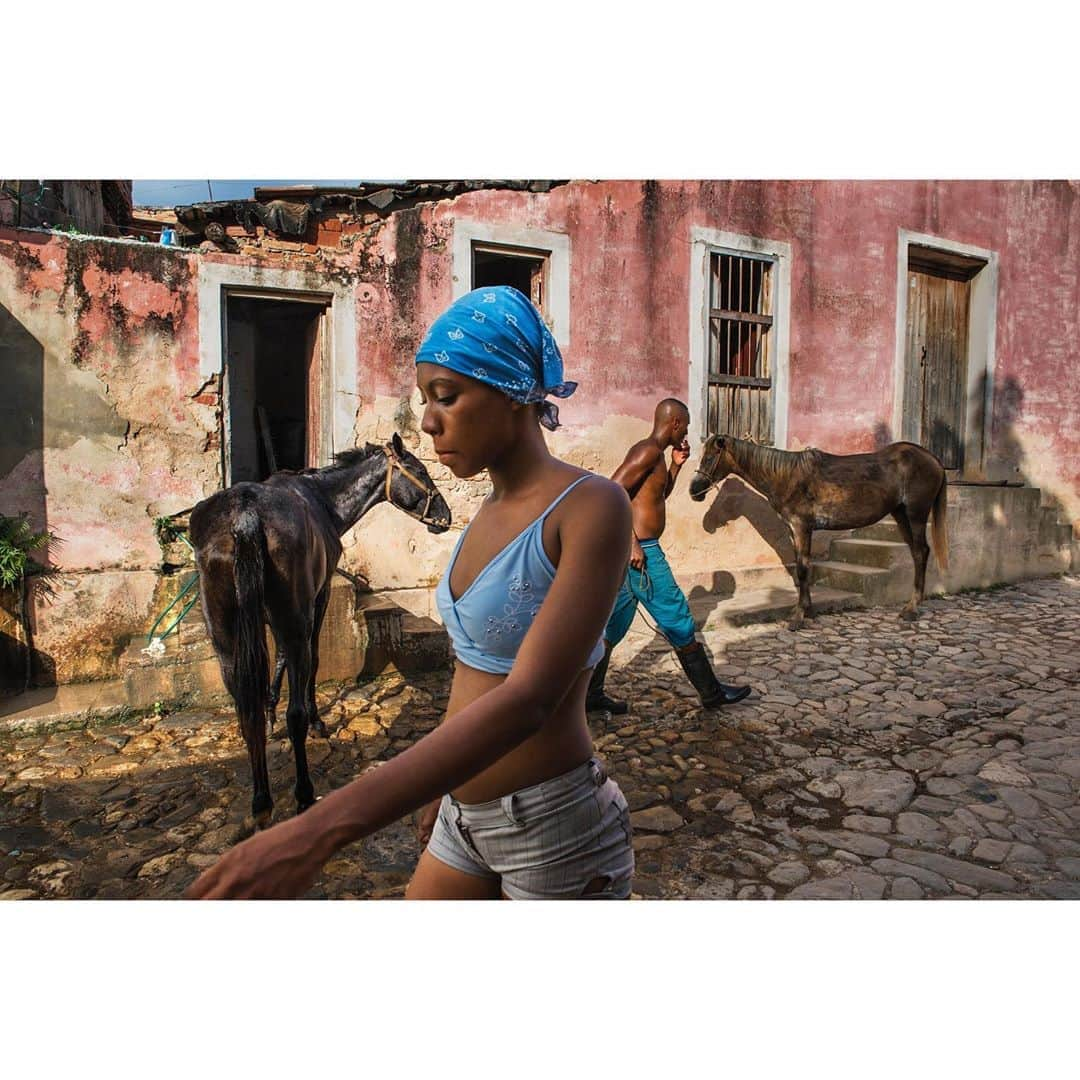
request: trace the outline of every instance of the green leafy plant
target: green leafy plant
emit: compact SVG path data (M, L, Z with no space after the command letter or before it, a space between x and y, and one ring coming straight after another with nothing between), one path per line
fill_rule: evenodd
M169 516L159 516L154 518L153 523L155 534L160 545L164 547L178 539L184 530L179 526Z
M23 691L29 687L32 676L33 641L27 602L27 578L35 574L48 592L50 578L57 574L55 568L47 568L32 557L31 553L50 546L57 538L48 530L34 531L25 513L14 517L0 515L0 590L9 591L15 594L18 621L22 629L26 648Z
M55 538L48 530L34 532L25 513L15 517L0 516L0 588L15 590L20 587L27 574L42 568L31 556L31 552L48 546Z

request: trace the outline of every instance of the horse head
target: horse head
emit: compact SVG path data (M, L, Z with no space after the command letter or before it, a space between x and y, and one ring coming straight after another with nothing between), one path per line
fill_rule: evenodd
M731 453L731 436L714 435L706 441L701 460L689 487L690 497L695 501L703 501L710 489L724 480L734 469L734 460Z
M430 533L437 534L447 531L451 523L451 513L446 501L435 486L423 464L405 449L399 434L395 432L390 442L382 449L387 458L386 499L392 504L425 524Z

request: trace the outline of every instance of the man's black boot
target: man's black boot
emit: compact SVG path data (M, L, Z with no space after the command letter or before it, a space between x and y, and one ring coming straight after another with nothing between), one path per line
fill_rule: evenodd
M750 694L751 688L747 686L738 687L722 684L716 678L701 642L694 641L686 646L676 649L676 654L687 677L701 698L702 705L706 708L715 708L742 700Z
M611 698L604 692L604 684L612 650L610 645L604 641L604 654L594 669L587 692L586 703L586 711L607 711L614 715L622 715L628 713L628 706L626 702Z

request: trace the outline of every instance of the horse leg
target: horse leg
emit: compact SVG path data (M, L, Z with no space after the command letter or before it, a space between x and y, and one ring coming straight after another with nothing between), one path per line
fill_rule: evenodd
M810 572L810 555L812 532L812 526L803 520L799 520L790 525L796 557L795 577L799 595L796 606L789 620L789 628L794 629L801 627L805 618L811 617L811 600L809 584Z
M294 790L297 803L297 814L314 804L314 789L310 778L306 754L306 740L309 723L310 682L312 675L310 644L310 633L306 627L290 634L287 643L286 652L290 694L286 717L288 731L293 750L296 770L296 785Z
M271 683L267 714L268 732L273 733L276 717L276 709L280 699L281 691L286 665L286 659L283 644L275 637L275 668Z
M241 732L248 754L253 786L251 813L255 829L264 829L271 824L273 803L270 787L266 754L266 734L263 724L247 722L243 713L238 710ZM236 701L237 687L231 653L219 649L218 653L225 687ZM252 824L248 823L241 827L239 838L243 838L251 832Z
M903 539L909 548L914 563L917 567L918 562L912 529L904 506L899 506L892 512L892 516L897 525ZM901 618L913 618L914 614L909 614L909 610L913 612L917 590L913 588L912 600L901 610Z
M312 730L322 738L328 738L327 727L318 712L315 692L319 662L319 642L322 625L328 605L330 593L330 586L328 582L316 598L310 649L311 658L310 697L308 703L308 712Z
M911 536L909 543L914 563L914 582L911 600L901 611L901 617L909 621L915 620L918 615L918 608L924 597L926 568L929 554L929 545L926 537L927 521L912 521L908 519Z

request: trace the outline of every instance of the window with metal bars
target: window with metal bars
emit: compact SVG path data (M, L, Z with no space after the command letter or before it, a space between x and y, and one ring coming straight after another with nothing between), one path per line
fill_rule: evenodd
M774 436L771 353L773 317L773 259L722 252L713 252L710 257L708 372L708 434L726 434L771 444Z

